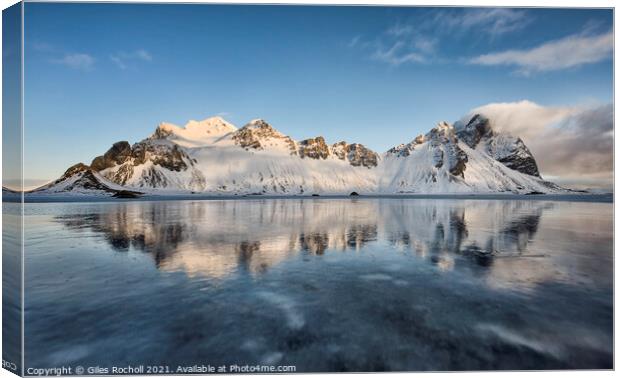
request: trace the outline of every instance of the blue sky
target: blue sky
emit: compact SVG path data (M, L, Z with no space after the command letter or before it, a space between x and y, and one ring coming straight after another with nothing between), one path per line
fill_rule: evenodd
M611 103L613 94L611 39L613 16L610 10L578 10L470 8L347 7L106 4L63 4L25 3L25 77L26 179L50 179L58 177L68 166L80 161L88 163L118 140L138 141L149 135L161 121L184 125L188 120L220 115L240 127L253 118L263 118L281 131L297 139L323 135L331 143L341 140L363 143L380 152L430 130L439 120L455 121L474 108L490 103L528 100L547 107Z

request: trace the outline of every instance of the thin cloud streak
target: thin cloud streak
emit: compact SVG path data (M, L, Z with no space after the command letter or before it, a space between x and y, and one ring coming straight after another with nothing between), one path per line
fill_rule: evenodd
M66 54L61 58L51 60L52 63L59 64L70 68L79 70L88 71L92 69L95 63L95 58L87 54L83 53L73 53L69 54Z
M486 54L470 59L470 63L479 65L490 66L502 65L507 66L516 66L518 74L528 75L537 72L553 71L576 67L587 64L596 63L608 59L613 51L613 31L595 36L579 34L548 42L528 50L509 50L502 52Z
M376 60L388 63L394 66L398 66L404 63L422 63L426 61L425 57L422 53L414 51L407 47L404 42L399 41L395 43L389 48L378 47L372 56Z
M526 11L507 8L484 8L480 9L470 9L457 14L453 11L439 11L432 20L435 26L439 25L444 28L452 30L464 31L479 28L480 32L490 35L492 37L522 29L531 22L531 18L527 16Z
M151 54L147 50L143 49L139 49L131 52L117 52L116 54L110 55L110 59L116 66L122 70L124 70L130 67L132 63L137 61L152 62L153 58Z

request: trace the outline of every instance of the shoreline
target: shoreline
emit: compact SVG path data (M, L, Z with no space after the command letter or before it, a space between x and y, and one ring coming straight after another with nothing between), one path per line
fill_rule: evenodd
M136 198L116 198L111 196L91 195L40 195L26 194L23 203L81 203L104 202L135 202L170 201L191 201L198 200L203 201L242 200L315 200L334 199L341 200L345 199L354 200L378 199L441 200L522 200L572 202L613 203L613 193L595 194L584 193L580 194L534 194L468 193L457 193L453 194L372 194L355 196L345 195L321 195L317 196L303 195L220 195L186 194L164 195L146 194ZM20 203L21 197L18 193L12 194L3 193L3 202L12 203Z

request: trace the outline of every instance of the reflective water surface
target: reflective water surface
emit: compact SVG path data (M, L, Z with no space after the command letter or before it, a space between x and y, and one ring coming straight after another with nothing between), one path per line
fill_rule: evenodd
M257 200L26 204L26 346L26 367L46 367L62 365L107 366L128 364L199 365L246 364L295 365L298 371L349 371L509 369L612 368L613 291L612 204L563 202L488 200L334 199Z

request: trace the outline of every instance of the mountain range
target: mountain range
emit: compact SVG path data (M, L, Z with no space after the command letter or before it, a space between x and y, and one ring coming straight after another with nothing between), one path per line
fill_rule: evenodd
M480 114L474 114L452 124L441 122L428 132L380 154L361 144L344 141L330 144L321 136L298 141L277 130L264 120L255 118L240 129L218 116L199 121L191 121L182 127L167 123L161 123L149 137L132 145L126 141L115 142L103 155L95 157L90 164L79 163L69 168L60 178L28 193L49 194L68 193L117 195L146 193L150 194L267 195L376 194L448 193L558 193L566 190L542 178L533 155L520 138L494 129L492 120Z

